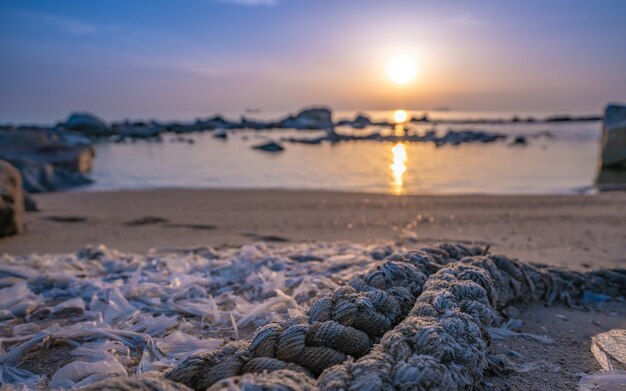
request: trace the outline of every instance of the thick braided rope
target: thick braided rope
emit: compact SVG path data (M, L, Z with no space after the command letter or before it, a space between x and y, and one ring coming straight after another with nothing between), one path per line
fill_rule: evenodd
M271 323L258 329L251 342L236 342L226 345L220 350L190 357L168 374L167 379L181 382L197 390L203 390L220 380L243 374L286 369L294 370L304 374L317 376L328 368L346 361L348 357L359 358L368 352L379 337L394 327L408 314L428 277L443 266L467 256L480 254L483 250L479 248L448 244L444 244L434 248L427 248L402 255L392 255L383 263L363 274L353 278L347 286L339 288L330 294L316 299L311 306L308 316L292 318L280 323Z
M430 276L408 317L385 335L371 351L355 362L347 360L324 371L317 382L302 373L308 371L296 365L268 357L250 358L244 354L250 347L244 342L234 343L219 351L189 359L187 384L198 390L200 385L213 382L210 390L404 390L440 390L473 389L478 385L490 361L487 349L490 341L485 327L497 322L499 317L497 311L514 302L543 300L549 303L556 300L568 302L579 299L586 290L605 293L614 297L626 295L626 270L604 270L586 274L529 265L498 256L464 258L461 262L451 263ZM231 360L239 360L242 367L259 360L269 360L273 365L262 373L234 374L227 378L222 377L225 367L232 370ZM295 319L294 324L300 324L301 320Z
M373 351L356 362L350 362L335 366L324 372L318 380L319 390L460 390L473 389L479 384L490 361L487 350L490 340L486 327L496 323L499 317L497 311L514 302L544 299L548 302L559 300L569 301L573 298L579 298L586 289L626 295L626 270L594 272L588 275L554 269L535 267L498 256L467 258L458 263L452 264L431 276L424 287L424 291L406 319L383 337L380 343Z
M87 391L191 391L191 389L183 384L163 379L154 375L146 374L130 377L124 377L110 378L96 382L80 389Z
M486 369L493 361L488 352L489 335L485 328L499 321L498 310L514 302L540 300L548 302L559 300L567 302L580 298L585 290L609 293L615 296L626 294L626 271L622 270L594 272L587 274L527 265L499 256L467 258L451 265L430 276L421 295L407 318L385 335L375 348L356 362L347 361L325 370L318 380L317 390L463 390L477 388ZM280 389L279 382L270 383L271 373L262 376L263 389L269 390ZM239 388L225 388L231 379L224 379L214 385L211 390L227 389L234 390ZM254 385L258 374L248 374L246 386Z

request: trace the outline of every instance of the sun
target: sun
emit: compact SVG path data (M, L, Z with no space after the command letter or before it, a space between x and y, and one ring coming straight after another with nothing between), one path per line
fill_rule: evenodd
M387 74L391 81L399 85L406 85L413 81L416 77L418 72L418 66L416 60L410 56L406 55L401 55L393 58L388 65L387 70Z
M408 117L408 113L404 110L396 110L393 115L394 117L394 121L397 123L403 123L407 121Z

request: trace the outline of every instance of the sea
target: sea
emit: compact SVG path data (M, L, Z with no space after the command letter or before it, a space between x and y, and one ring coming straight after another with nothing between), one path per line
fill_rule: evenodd
M95 145L96 155L91 173L94 183L76 191L165 188L295 189L306 189L380 193L401 195L488 194L576 194L593 192L599 154L602 121L574 122L536 122L530 123L407 123L402 125L408 134L423 134L430 130L442 135L449 131L471 130L506 134L509 138L500 142L437 146L433 143L357 141L315 145L283 143L285 150L276 154L255 150L253 146L291 136L314 137L323 134L315 131L278 130L231 130L226 139L214 138L211 132L188 133L181 139L175 134L164 134L162 142L140 141L120 143L100 142ZM539 119L563 113L538 112L432 111L406 110L407 117L427 115L431 120L510 119L514 116ZM214 113L153 113L119 116L111 113L102 117L106 120L148 120L188 122L211 117ZM374 111L333 111L333 120L352 119L358 113L366 114L374 121L394 121L397 110ZM242 115L251 120L275 120L287 116L288 111L266 111L223 112L226 119L238 120ZM337 128L338 133L365 134L380 131L393 133L394 129L372 126L360 130L344 127ZM53 114L36 116L31 122L52 123ZM526 146L512 145L511 141L517 136L526 136ZM13 117L13 121L24 123L28 119Z

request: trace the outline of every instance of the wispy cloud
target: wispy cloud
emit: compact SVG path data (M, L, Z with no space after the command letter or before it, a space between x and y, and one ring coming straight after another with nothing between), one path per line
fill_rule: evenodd
M221 3L227 3L239 5L250 6L274 6L278 4L279 0L214 0Z
M448 19L447 22L450 24L460 26L474 26L483 24L483 20L474 16L474 15L467 13L463 14L460 14Z
M37 12L21 10L17 10L11 13L19 18L33 22L46 24L47 25L58 30L69 34L78 35L92 34L104 29L109 29L110 27L99 26L82 20L49 13Z

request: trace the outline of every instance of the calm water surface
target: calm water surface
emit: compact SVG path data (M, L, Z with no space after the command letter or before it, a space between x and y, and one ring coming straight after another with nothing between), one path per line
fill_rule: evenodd
M273 154L254 150L250 147L266 141L294 135L315 137L319 132L278 130L261 132L249 130L231 131L228 140L215 139L210 132L184 135L194 140L193 144L172 141L176 135L165 135L162 143L141 141L121 144L105 143L96 145L96 158L92 175L96 182L85 190L181 187L194 188L264 188L341 190L404 194L457 194L478 193L501 194L538 194L577 193L590 189L594 178L601 124L597 122L582 123L477 125L407 125L408 131L421 134L431 129L443 134L450 129L492 131L512 135L536 135L549 130L553 137L531 137L527 147L509 147L509 140L490 144L468 144L436 147L433 143L346 142L336 144L306 145L285 143L285 152ZM508 113L486 115L448 112L444 115L449 118L511 118ZM362 130L338 128L339 132L364 134L382 129L373 127ZM373 119L393 119L393 112L369 112ZM354 117L352 112L335 115L335 119ZM262 114L250 116L265 119Z

